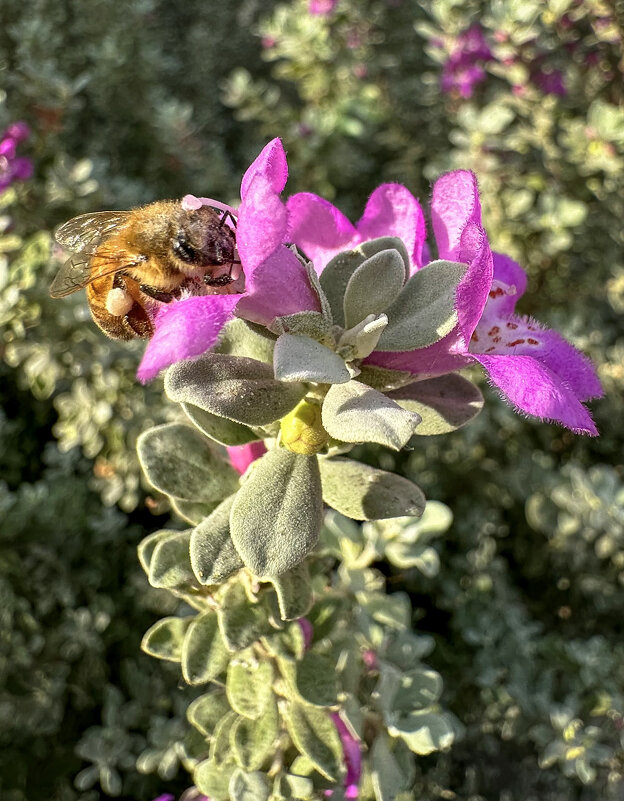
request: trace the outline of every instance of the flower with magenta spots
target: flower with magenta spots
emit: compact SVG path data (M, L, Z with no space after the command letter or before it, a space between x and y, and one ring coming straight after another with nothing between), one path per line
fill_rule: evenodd
M156 316L156 332L147 349L138 376L145 381L172 363L202 354L216 343L222 327L234 315L270 329L276 320L300 312L320 314L322 303L301 258L286 244L291 242L308 258L322 285L325 270L331 259L381 237L393 237L405 245L410 284L422 270L450 269L462 272L453 294L455 324L441 327L420 346L393 344L383 339L387 315L371 314L354 328L337 334L336 353L346 359L346 367L333 362L331 382L342 383L368 365L411 375L413 388L424 380L452 373L476 362L485 368L490 381L518 411L562 424L576 432L594 435L598 432L583 402L602 394L592 364L558 334L515 312L515 305L527 286L524 271L509 257L492 253L482 222L476 177L468 171L455 171L440 177L434 185L431 211L435 243L440 261L431 262L422 207L406 188L398 184L385 184L374 190L359 221L354 225L329 202L311 193L295 194L285 204L280 196L287 179L286 157L280 140L271 141L247 171L241 184L241 204L237 214L237 244L245 279L244 293L189 298L164 307ZM288 351L279 354L292 361L276 369L276 378L292 380L298 369ZM386 291L387 275L380 274L374 285ZM288 347L297 346L298 341L288 340Z
M578 433L597 435L597 430L583 402L602 395L602 391L591 362L556 333L528 318L515 315L515 304L526 289L526 276L521 267L508 257L492 253L481 220L481 210L476 178L469 171L455 171L442 176L434 185L431 211L436 244L439 257L467 264L467 270L456 294L457 326L450 333L428 347L400 352L373 351L364 362L413 374L415 380L440 376L477 362L485 368L490 381L518 411L561 424ZM399 236L412 256L412 272L422 269L429 253L425 240L424 216L417 200L402 186L387 183L374 191L360 220L354 227L335 207L321 198L307 193L292 196L287 204L291 215L290 231L293 240L321 269L341 251L369 238L384 236Z

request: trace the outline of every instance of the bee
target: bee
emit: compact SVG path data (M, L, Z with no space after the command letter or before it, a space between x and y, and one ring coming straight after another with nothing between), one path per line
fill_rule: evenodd
M227 217L235 218L228 212L219 212L208 206L186 210L179 201L161 201L128 211L104 211L78 216L63 224L55 234L56 242L72 254L60 269L50 287L50 295L56 299L85 288L93 320L110 338L118 339L149 338L154 332L153 318L160 305L193 294L230 293L238 289L236 238L235 229L227 224Z

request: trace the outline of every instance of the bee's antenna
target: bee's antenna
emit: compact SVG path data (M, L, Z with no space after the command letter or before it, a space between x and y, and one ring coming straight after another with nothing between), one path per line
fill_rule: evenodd
M236 217L229 211L224 211L221 219L219 227L223 226L229 217L231 219L233 227L236 228L237 222Z

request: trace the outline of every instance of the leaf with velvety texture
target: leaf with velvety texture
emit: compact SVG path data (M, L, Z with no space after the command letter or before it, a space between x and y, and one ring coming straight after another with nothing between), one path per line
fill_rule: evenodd
M341 458L319 459L324 501L345 516L358 520L372 520L405 516L419 517L425 509L425 497L418 487L404 477L362 464L353 460Z
M357 381L353 380L345 384L333 385L329 390L325 398L322 409L322 419L324 427L331 437L341 441L354 443L375 442L399 451L408 442L421 420L419 415L402 409L396 402L383 394Z
M223 417L215 415L189 403L182 403L182 408L191 422L204 434L220 444L227 446L239 446L257 440L258 436L246 426Z
M238 476L234 470L212 450L203 436L190 426L175 423L153 427L139 436L137 444L137 451L142 468L150 484L160 491L173 497L196 502L209 502L219 500L236 489L238 484Z
M190 538L190 560L192 568L199 582L204 585L219 584L239 569L243 567L243 563L231 540L229 518L235 495L232 495L220 504L211 515L202 521L192 532Z
M248 568L257 576L275 576L287 572L300 563L316 544L322 521L322 503L320 477L316 456L300 455L278 447L264 455L258 462L236 496L230 518L231 537L237 550Z
M291 702L285 707L284 714L289 734L300 753L309 759L317 770L330 781L336 782L342 773L343 751L341 741L336 728L328 712L324 710Z
M451 432L471 421L479 414L483 406L483 397L479 389L469 381L456 374L450 374L417 382L388 393L401 407L419 414L422 418L422 422L414 433L418 435L433 435Z
M218 677L227 667L231 656L226 648L218 628L218 620L216 612L208 611L194 618L186 633L181 655L182 670L185 681L192 685L206 683Z
M309 337L285 333L280 336L276 342L274 354L274 362L275 378L281 381L291 382L338 383L344 383L350 380L350 374L345 365L344 360L333 351Z
M458 321L455 303L457 288L467 269L465 264L446 261L435 261L415 273L406 284L398 298L386 311L389 322L378 343L377 350L384 352L407 351L426 347L441 339L452 331Z
M176 364L168 370L165 379L165 390L171 400L193 404L211 413L247 425L265 425L281 418L296 405L306 392L301 384L279 382L274 378L272 366L256 360L217 354L208 354L198 360Z
M405 281L405 264L399 252L393 249L380 251L360 264L351 276L346 286L343 303L345 327L350 329L370 314L378 315L384 312L398 298Z

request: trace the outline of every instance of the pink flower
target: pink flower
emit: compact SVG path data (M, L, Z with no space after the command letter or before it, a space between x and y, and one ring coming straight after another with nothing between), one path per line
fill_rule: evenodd
M253 442L239 446L231 446L227 447L228 456L232 465L241 475L245 473L250 464L262 456L266 451L266 447L262 441L255 441Z
M456 92L463 98L470 98L476 85L485 80L486 74L483 64L492 60L493 56L482 29L480 25L476 24L465 30L457 37L451 53L443 67L441 81L442 91L446 93Z
M328 16L333 13L338 3L338 0L309 0L308 5L308 13L317 16Z
M331 713L331 717L335 725L341 740L343 748L343 752L346 768L346 773L344 781L344 797L347 799L357 799L359 794L359 784L361 776L362 764L362 756L360 746L340 717L338 713ZM327 798L333 796L333 791L328 790L324 793Z
M515 314L515 304L526 289L526 276L521 267L508 257L492 253L481 220L481 210L476 177L469 171L455 171L442 176L434 185L431 213L439 258L468 264L468 269L458 288L456 299L458 323L453 331L436 343L424 348L403 352L373 352L365 361L387 368L410 372L417 379L443 375L478 361L484 367L491 382L518 411L562 424L575 432L596 435L597 430L583 402L603 394L590 361L555 332L547 330L535 321ZM308 193L294 195L288 200L291 238L313 261L318 272L338 253L366 239L382 236L397 236L402 239L412 257L414 271L428 261L423 213L417 200L402 186L387 183L374 191L360 220L354 227L329 201Z
M17 145L30 135L30 129L26 123L21 121L10 124L0 139L0 192L4 191L16 181L24 181L31 177L33 170L32 161L25 157L17 157Z
M533 72L530 80L545 94L552 94L561 97L567 96L567 90L564 83L563 74L560 70L555 69L550 70L540 67Z
M288 173L285 153L280 139L273 139L263 150L244 175L241 184L241 203L237 215L237 246L245 279L245 291L237 294L222 294L192 297L161 307L155 318L155 332L146 349L138 371L138 377L143 382L151 380L162 370L175 362L202 354L216 343L220 331L236 310L237 314L257 323L266 324L276 317L298 311L302 308L320 309L318 299L309 284L304 268L293 252L284 245L288 229L288 213L280 198ZM223 205L209 199L190 199L189 204Z

